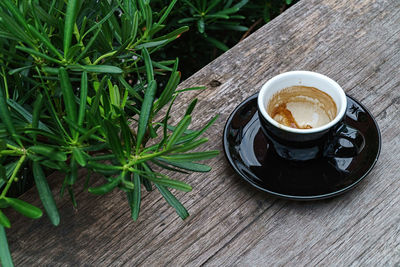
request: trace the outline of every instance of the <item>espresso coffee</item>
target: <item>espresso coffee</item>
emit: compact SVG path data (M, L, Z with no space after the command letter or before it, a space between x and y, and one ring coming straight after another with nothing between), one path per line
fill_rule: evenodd
M337 114L337 108L335 103L331 96L317 88L304 86L291 86L278 92L273 95L267 104L267 112L273 119L279 123L292 128L303 129L309 129L319 127L328 123L334 119Z

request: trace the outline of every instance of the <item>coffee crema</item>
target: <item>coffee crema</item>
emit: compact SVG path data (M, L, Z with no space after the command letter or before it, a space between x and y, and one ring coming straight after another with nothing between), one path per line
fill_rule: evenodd
M331 96L317 88L304 86L292 86L281 90L273 95L267 104L267 112L273 119L279 123L292 128L303 129L309 129L319 127L328 123L334 119L337 114L337 108L335 103Z

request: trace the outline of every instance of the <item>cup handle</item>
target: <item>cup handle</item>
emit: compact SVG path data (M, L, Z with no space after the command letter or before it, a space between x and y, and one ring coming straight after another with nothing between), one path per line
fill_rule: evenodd
M349 124L342 123L338 128L334 134L331 142L329 142L328 147L325 151L325 156L329 157L333 157L344 158L353 157L359 154L363 149L365 145L365 139L360 131L348 125Z

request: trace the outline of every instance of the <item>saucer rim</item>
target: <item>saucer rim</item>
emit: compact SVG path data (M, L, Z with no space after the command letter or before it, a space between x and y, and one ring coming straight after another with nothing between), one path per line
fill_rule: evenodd
M231 166L234 171L243 179L257 189L276 197L291 200L308 201L325 199L334 197L344 193L352 189L360 183L372 170L376 164L380 155L382 144L381 134L379 126L376 120L369 110L362 104L353 97L346 94L346 98L349 98L363 108L363 109L373 121L377 135L378 147L377 152L373 161L370 165L368 169L355 181L349 185L336 191L324 194L303 196L283 194L269 190L254 183L252 179L241 172L237 167L233 160L229 151L229 146L228 142L227 133L228 129L231 124L233 118L237 111L244 106L254 99L256 101L255 105L257 105L257 98L259 93L255 93L244 100L232 111L227 120L224 127L223 136L223 148L225 157ZM346 115L347 113L347 107L346 109Z

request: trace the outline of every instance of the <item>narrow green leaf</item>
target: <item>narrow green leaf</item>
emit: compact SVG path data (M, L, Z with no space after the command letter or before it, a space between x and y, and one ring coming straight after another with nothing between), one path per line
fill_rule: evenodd
M142 179L141 181L145 187L148 192L152 191L153 190L151 182L147 179L143 178L145 179Z
M145 177L156 184L165 186L179 190L186 192L190 192L192 189L193 188L189 185L181 181L169 179L170 178L160 178L150 175Z
M60 53L53 45L47 37L47 36L48 35L39 33L33 26L29 25L28 24L28 28L32 35L40 40L40 42L44 44L48 49L48 50L52 52L54 56L56 56L61 60L63 59L62 55Z
M150 56L146 48L143 48L142 51L142 56L144 60L146 69L146 74L148 83L149 85L151 81L154 80L154 75L152 63Z
M44 173L41 167L38 162L33 162L33 173L36 186L37 189L42 203L45 210L52 224L56 226L60 223L60 218L58 210L52 193L50 188L48 184Z
M7 181L6 172L6 168L2 165L0 165L0 180ZM0 151L3 150L4 150L4 149L0 147Z
M181 138L178 143L186 142L189 141L194 140L204 133L218 118L219 116L217 115L211 119L201 130L186 135Z
M141 144L145 135L150 116L156 91L156 82L155 80L151 80L147 87L143 103L142 104L139 121L137 135L136 152L138 152Z
M178 23L185 23L192 22L198 20L195 18L184 18L179 20L178 19Z
M6 170L6 176L7 180L9 179L14 171L16 166L18 163L18 161L13 161L15 162L11 162L5 166Z
M188 0L183 0L183 2L184 2L192 8L198 13L201 13L201 11Z
M180 93L188 91L203 90L207 89L208 88L203 86L201 87L192 87L179 90L175 91L176 93Z
M82 52L83 45L81 44L76 44L70 47L66 56L67 61L71 61L81 50Z
M88 51L90 51L91 46L92 46L97 39L98 36L101 30L101 26L99 26L99 27L89 41L85 46L84 50L81 53L74 61L74 62L78 62L85 56Z
M103 140L101 138L93 134L102 126L98 125L96 126L84 133L83 134L80 138L79 136L78 142L82 143L83 142L87 140L88 138L92 138L97 140L99 141Z
M166 44L171 41L173 40L166 39L168 40L153 41L145 42L140 44L136 46L136 49L143 49L155 47L158 47L162 45Z
M16 49L17 49L27 53L44 59L57 64L61 64L61 61L47 55L30 48L19 46L17 44Z
M107 141L111 148L114 153L119 160L122 164L125 164L126 162L123 152L123 147L122 149L121 141L113 123L105 119L104 123L105 129L107 133L106 135Z
M46 73L45 74L53 75L57 75L58 77L59 72L59 68L49 67L45 66L43 68L42 66L42 70Z
M207 13L211 10L218 4L222 1L220 0L215 0L211 1L208 5L208 6L205 12L206 13Z
M40 92L36 97L36 99L34 103L32 118L32 128L38 128L39 122L40 117L42 109L41 109L43 101L43 96ZM36 134L34 134L34 140L36 140Z
M247 4L249 0L241 0L241 1L233 6L234 7L239 8L239 9L246 5Z
M130 157L132 145L133 136L130 128L129 127L127 118L126 118L124 113L122 113L120 117L121 134L121 138L124 144L125 151L126 157Z
M139 19L139 12L136 10L134 14L132 22L132 26L130 36L130 38L132 41L135 40L137 34Z
M24 70L32 68L32 65L27 65L29 66L26 66L10 70L8 73L10 75L14 75L12 74L18 73Z
M242 31L244 32L248 30L248 27L243 26L239 25L233 25L225 24L220 26L224 29L225 29L237 31Z
M91 108L89 113L87 115L92 114L96 117L100 109L99 104L100 106L100 101L104 88L106 82L108 78L106 77L108 76L104 76L101 81L97 89L95 90L97 91L96 94L92 100L90 104L91 104Z
M5 126L8 132L16 141L22 147L22 143L19 138L16 134L16 132L13 121L12 121L10 113L8 107L5 92L4 94L2 83L0 83L0 118L3 123Z
M208 41L212 44L217 48L225 52L225 51L229 50L229 47L225 45L225 44L218 40L209 36L205 37L207 41Z
M36 219L40 218L42 215L43 214L41 210L35 206L32 205L26 202L16 198L5 198L8 204L14 209L18 212L25 216L29 218Z
M1 5L10 11L11 13L18 22L26 29L28 28L28 25L24 18L23 13L22 15L20 11L18 8L12 1L8 0L2 0L2 1Z
M238 7L234 7L230 8L226 8L214 14L217 14L215 15L224 14L230 14L238 12L241 9Z
M186 115L179 123L176 128L175 130L169 139L166 145L166 149L170 149L178 140L186 130L190 124L191 122L191 117L190 115Z
M67 155L63 152L59 151L52 147L41 145L35 145L28 148L28 152L31 152L45 156L50 159L52 160L61 161L66 161L67 159Z
M56 170L65 170L65 172L68 168L65 162L54 162L50 160L42 160L41 159L40 164L48 168Z
M156 151L158 151L160 147L162 147L166 141L168 137L167 133L168 127L168 125L169 115L173 105L177 97L177 95L174 95L167 110L166 114L163 121L163 138L162 140L157 147Z
M87 170L87 174L84 185L84 190L87 190L89 186L90 179L91 177L92 171L93 170L89 169Z
M101 28L102 24L106 22L114 13L118 8L118 5L117 5L112 9L111 9L109 13L105 16L97 23L94 25L87 31L85 33L82 37L82 39L92 31L96 29L99 30Z
M49 14L49 12L44 10L39 4L33 3L33 8L36 13L41 20L48 24L53 25L57 24L57 19L53 16Z
M222 14L216 15L217 14L212 14L210 15L205 15L205 18L217 18L224 19L228 19L231 18L227 15Z
M233 19L242 19L240 20L246 19L246 17L241 15L231 15L230 18Z
M9 249L6 235L4 227L0 225L0 260L3 267L11 267L15 266L13 264L11 255Z
M97 195L103 195L111 191L116 187L117 187L120 182L121 176L120 176L116 178L111 178L113 179L109 182L100 186L96 187L90 187L88 190L89 192L94 194Z
M90 137L91 138L102 142L105 140L94 134L95 130L97 130L101 129L101 125L100 127L96 126L90 130L86 130L85 128L79 126L64 116L63 118L68 124L71 128L77 131L82 134L84 135L77 140L84 140L86 137L86 139Z
M122 180L122 189L129 190L133 190L134 188L134 184L131 182L126 180Z
M162 161L160 161L156 159L152 159L151 162L152 162L156 165L159 166L164 169L167 170L179 173L189 174L189 173L181 169L176 168L161 162Z
M134 173L133 178L134 187L133 194L133 202L132 213L131 215L133 220L136 221L138 218L140 210L141 198L141 187L140 178L138 174L136 173Z
M115 107L120 107L121 103L120 104L121 98L119 89L117 85L113 85L109 79L109 92L111 104L117 106Z
M67 72L65 68L61 67L59 70L59 75L61 86L64 101L66 112L67 117L73 122L77 123L77 113L76 115L77 108L76 106L75 97L69 77Z
M73 157L80 166L85 167L87 163L85 154L84 153L82 150L76 147L73 147L72 151Z
M117 20L115 13L110 16L110 17L107 21L107 26L111 28L110 29L112 32L112 34L116 41L120 44L122 43L121 36L121 29L120 25ZM103 1L99 1L100 6L100 10L101 8L103 14L105 14L110 10L112 9L111 5L109 4L113 2Z
M169 72L173 71L172 70L172 68L168 67L165 65L159 62L153 61L152 59L152 65L156 68L157 68L168 71Z
M175 90L178 85L180 81L180 73L177 71L173 71L175 72L172 72L170 77L165 88L161 94L155 105L156 113L170 101L173 94L174 94ZM177 66L177 63L174 65Z
M32 127L41 129L50 133L52 133L52 132L46 125L39 121L34 121L33 117L34 116L30 113L24 108L19 104L12 99L8 99L7 102L11 108L21 115L27 122L32 124ZM40 107L41 107L41 94L39 94L36 99L35 101L34 108L33 112L41 112ZM35 111L35 105L40 105L38 108L37 106ZM37 117L40 114L36 114ZM34 119L39 119L38 117ZM35 122L35 127L34 125Z
M197 152L181 154L174 154L166 156L162 156L160 157L169 161L185 162L190 161L204 160L213 158L219 154L219 151L217 150L210 150L212 151Z
M178 153L184 152L195 149L196 148L202 144L203 144L208 141L208 138L201 138L201 139L194 141L184 143L179 145L180 147L176 149L174 149L174 153Z
M164 198L167 202L169 204L175 209L179 216L183 219L187 218L189 215L188 211L185 208L176 198L165 186L156 184L156 186Z
M124 87L128 90L129 94L130 94L141 102L143 102L143 98L139 94L134 88L130 86L128 82L126 82L126 80L121 76L120 75L119 80Z
M80 102L78 120L78 126L82 126L84 119L86 110L86 106L88 91L88 83L87 72L85 71L83 72L82 73L81 79L80 96Z
M187 115L191 115L192 112L196 105L198 101L198 99L196 98L194 99L193 99L191 103L189 105L186 111L185 116Z
M105 155L95 156L90 157L91 162L95 161L110 160L116 160L116 158L114 154L103 154ZM119 167L118 169L120 169Z
M65 14L64 35L63 43L64 51L64 56L65 58L67 54L71 44L72 36L77 16L79 7L79 0L68 0L67 5L66 16Z
M49 133L46 131L40 129L34 128L24 128L23 127L22 132L28 134L41 135L46 137L60 144L62 144L65 142L61 138L53 134Z
M80 65L76 68L90 72L99 73L117 74L121 74L123 72L121 68L115 66L105 65Z
M134 39L129 37L131 36L130 33L131 33L133 29L131 27L131 18L125 13L123 13L120 18L121 20L121 32L122 42L124 45L127 41L129 43Z
M192 162L178 162L170 161L160 158L157 159L159 160L175 167L177 167L185 170L197 172L209 172L211 169L212 168L206 165Z
M0 210L0 227L1 225L7 228L10 228L11 227L11 223L10 222L6 215Z
M77 204L75 196L73 189L74 188L70 185L68 185L67 188L71 201L74 207L77 208Z
M69 185L73 185L77 181L78 171L78 165L76 159L73 157L72 157L70 162L69 169L69 173L67 175L68 179L67 180L67 184Z
M58 114L56 111L49 93L48 90L44 90L45 95L46 97L47 107L51 116L57 127L61 137L62 138L65 140L65 136L66 137L70 138L69 135L61 123L60 119L58 118Z
M94 161L89 161L88 164L89 167L94 169L97 170L115 171L121 172L120 171L123 169L121 168L123 167L119 166L110 165L102 163L98 163Z
M152 18L153 14L151 8L149 4L149 1L144 1L144 7L145 17L146 26L146 30L150 30L152 26ZM141 0L139 0L140 3Z
M172 0L157 23L159 25L163 23L170 13L177 1L178 0Z
M13 18L9 16L5 13L4 12L0 12L0 23L4 25L3 27L7 29L7 33L1 37L6 38L8 38L15 40L19 42L22 41L31 46L31 47L35 47L35 45L30 37L23 28L21 28L19 24ZM12 34L13 38L10 38L11 36ZM2 1L0 1L1 5Z

